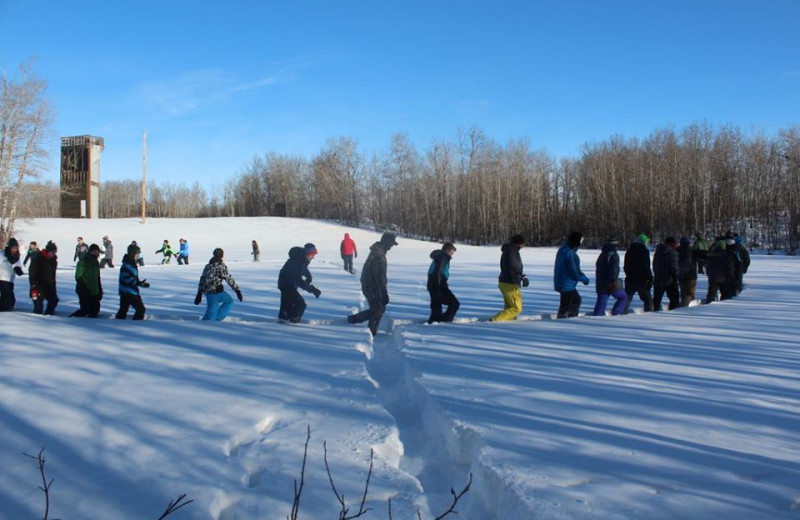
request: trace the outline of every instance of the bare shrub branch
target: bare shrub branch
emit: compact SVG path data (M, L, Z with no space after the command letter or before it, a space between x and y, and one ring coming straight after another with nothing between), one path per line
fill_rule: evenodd
M302 463L299 487L296 479L294 482L294 496L291 513L287 518L289 520L297 520L299 511L300 501L303 489L308 448L311 436L310 424L307 427L307 438L305 443L303 460Z
M48 483L45 472L45 468L46 460L43 455L45 449L43 446L36 457L25 453L24 455L37 461L37 465L42 479L42 486L38 489L41 489L45 496L45 508L43 520L47 520L49 515L50 500L49 491L54 479L51 479Z
M327 445L325 441L323 444L324 450L324 460L326 469L332 489L341 507L339 515L339 520L350 520L361 516L371 510L371 508L365 508L365 504L374 463L374 450L370 448L370 461L368 473L366 478L364 490L358 512L348 516L349 508L346 507L345 499L344 495L339 494L336 488L327 458Z
M465 487L461 491L457 493L452 487L450 491L453 498L453 502L447 510L440 515L435 518L435 520L440 520L444 518L450 514L459 514L455 509L458 502L469 490L472 483L473 476L470 471L469 480Z
M181 494L174 500L169 502L168 506L162 514L157 520L162 520L182 507L187 505L193 502L195 500L190 500L183 502L187 494Z

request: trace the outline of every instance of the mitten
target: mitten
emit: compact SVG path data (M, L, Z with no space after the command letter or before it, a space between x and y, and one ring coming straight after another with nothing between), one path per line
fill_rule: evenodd
M200 291L198 291L194 300L194 304L197 305L198 305L201 303L202 299L202 292Z
M235 291L237 297L240 302L244 301L243 300L243 296L241 291L240 290L236 290L238 291Z

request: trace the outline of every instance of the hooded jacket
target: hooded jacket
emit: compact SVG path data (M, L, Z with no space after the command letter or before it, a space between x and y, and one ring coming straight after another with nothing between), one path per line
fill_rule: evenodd
M724 283L733 280L735 275L733 257L726 252L726 245L724 240L718 240L709 250L707 256L707 273L709 282Z
M138 277L138 268L132 256L126 254L122 260L119 276L119 294L121 295L125 294L138 295L140 292L139 287L142 282Z
M427 288L429 292L434 293L442 292L442 290L448 288L448 283L449 277L451 256L441 249L438 249L431 252L430 257L432 261L429 267L428 272Z
M289 251L289 259L286 261L279 274L278 283L278 288L283 291L286 290L295 290L300 287L309 292L313 292L311 283L312 277L308 267L309 263L304 247L292 247Z
M679 256L677 251L667 243L660 243L657 247L653 259L654 284L658 286L667 286L678 280L679 272Z
M678 249L679 265L679 281L689 281L697 279L697 255L691 243L682 241Z
M614 291L622 289L620 277L620 260L616 245L606 242L603 246L601 252L596 261L596 292L599 294L607 294Z
M15 277L23 272L20 265L20 256L19 252L15 255L11 253L11 247L7 246L4 250L2 255L0 255L0 281L4 281L14 283Z
M346 233L341 243L340 248L340 252L342 256L346 256L353 255L357 254L357 248L355 243L350 237L349 233Z
M87 254L78 263L75 270L76 292L80 292L81 290L85 290L92 296L96 297L102 294L102 288L100 276L100 269L98 260L93 254Z
M386 254L388 249L386 245L380 242L376 242L370 248L370 253L363 267L360 279L363 293L369 300L376 301L383 303L388 303L388 294L387 265Z
M524 275L519 246L509 242L504 244L501 248L500 270L499 282L509 284L520 285Z
M31 261L29 272L30 289L37 289L43 294L53 294L56 290L57 255L51 251L43 250Z
M589 284L589 280L580 268L580 261L579 257L576 253L577 247L567 242L560 247L557 253L554 268L554 289L560 293L574 291L579 281Z
M638 239L631 244L626 253L624 259L624 271L626 275L626 283L630 284L651 283L653 276L650 266L650 255L646 246L642 241Z

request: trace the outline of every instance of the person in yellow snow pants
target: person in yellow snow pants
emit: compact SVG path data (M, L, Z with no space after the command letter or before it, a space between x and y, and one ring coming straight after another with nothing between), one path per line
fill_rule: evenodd
M499 283L499 288L503 296L504 305L504 309L491 318L492 321L506 321L515 319L522 311L522 295L520 286L515 284L503 283Z

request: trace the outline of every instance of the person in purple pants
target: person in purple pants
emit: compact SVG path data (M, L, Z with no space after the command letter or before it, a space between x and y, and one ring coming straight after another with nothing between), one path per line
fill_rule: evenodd
M612 309L612 316L624 313L627 301L627 296L620 279L620 260L617 252L618 240L614 237L609 237L603 246L600 254L596 262L596 285L597 299L594 311L594 316L601 316L605 315L607 303L610 297L614 297L616 301Z

